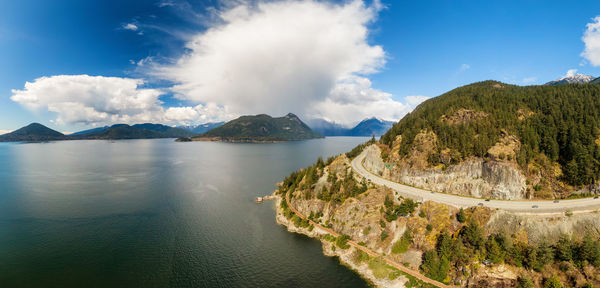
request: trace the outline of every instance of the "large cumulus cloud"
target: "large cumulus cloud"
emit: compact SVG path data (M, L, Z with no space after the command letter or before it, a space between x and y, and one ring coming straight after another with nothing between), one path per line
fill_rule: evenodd
M325 1L302 0L298 1L285 0L281 1L240 1L227 6L223 11L213 11L217 16L210 26L190 38L181 57L169 63L156 63L151 56L140 63L144 64L142 77L174 84L160 89L146 87L144 80L128 78L81 75L61 75L39 78L25 84L24 88L13 90L11 99L31 109L43 109L55 113L57 123L99 125L116 123L159 122L170 124L188 124L228 120L240 115L266 113L277 116L292 112L306 118L324 118L345 124L352 124L364 118L374 116L394 120L400 118L412 108L393 99L392 95L372 87L369 77L384 67L386 56L383 47L369 43L369 25L375 22L380 6L378 0L369 5L359 0L337 4ZM170 94L191 106L166 107L159 97L171 97Z
M177 83L172 89L181 99L225 107L233 114L251 114L266 113L281 115L291 112L310 117L324 117L343 122L351 122L373 115L397 119L406 113L408 107L393 100L391 95L372 88L367 76L378 71L385 63L385 53L382 46L368 44L369 26L376 18L379 7L378 1L369 7L361 1L353 1L339 4L317 1L279 1L275 2L262 2L255 5L242 4L219 13L220 23L195 36L187 44L188 51L172 65L160 66L153 71L155 75Z

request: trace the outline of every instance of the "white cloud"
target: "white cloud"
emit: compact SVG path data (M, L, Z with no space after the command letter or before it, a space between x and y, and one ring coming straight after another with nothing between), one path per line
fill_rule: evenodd
M569 69L565 75L564 77L571 77L575 76L578 70L576 69Z
M471 68L472 67L468 64L462 64L459 68L459 70L460 72L465 71Z
M151 122L187 124L228 120L240 115L266 113L277 116L292 112L307 118L325 118L345 124L353 123L367 117L375 116L397 121L413 107L394 100L391 94L373 88L368 76L384 66L386 56L382 47L368 43L368 25L374 21L381 6L377 0L369 6L359 0L338 4L309 0L276 2L256 2L232 1L225 10L214 10L219 19L204 31L190 38L185 55L168 65L158 65L153 57L130 62L152 79L172 81L177 84L170 88L178 98L196 106L163 107L159 97L164 93L159 89L143 88L144 80L127 78L79 75L61 75L41 78L26 83L24 89L12 91L12 100L32 109L43 109L56 113L55 123L102 125L106 124ZM139 30L137 24L123 25L124 29ZM413 103L418 99L406 98Z
M359 121L366 118L376 116L388 120L398 120L413 109L409 105L393 100L391 94L375 89L371 88L371 83L367 78L359 77L354 77L336 85L331 92L331 96L311 106L311 112L307 113L307 118L323 118L347 125L354 125Z
M14 130L4 130L0 129L0 135L6 134L11 132Z
M524 84L529 84L533 83L537 81L537 77L527 77L521 80L523 81L520 81Z
M173 6L176 4L172 1L162 1L158 3L158 6L161 7Z
M429 99L430 99L430 97L419 95L415 95L413 96L407 96L405 97L405 101L409 104L413 105L417 105Z
M337 4L308 0L298 1L260 2L255 5L241 4L218 13L219 23L196 35L185 45L190 51L172 65L157 67L151 75L177 83L172 89L180 99L222 107L234 115L267 113L277 116L292 112L304 116L327 116L331 119L344 122L354 121L364 116L379 116L397 119L407 111L406 105L393 100L389 94L373 89L367 75L377 72L385 63L385 53L382 47L368 44L368 25L375 20L380 4L376 1L371 7L358 0Z
M119 123L126 123L130 124L146 122L153 122L169 124L189 124L220 121L232 119L235 115L230 113L226 109L215 104L164 108L159 98L164 92L158 89L140 88L144 83L141 79L80 75L59 75L50 77L41 77L32 82L26 82L23 90L12 90L12 100L32 110L44 110L56 113L56 118L49 121L59 124L82 124L95 126Z
M136 31L138 30L138 26L137 25L132 23L129 23L124 25L123 24L122 28L127 30Z
M197 124L198 123L215 122L232 119L235 115L229 113L222 107L217 106L213 104L206 106L200 104L194 107L171 107L165 110L164 117L164 121L171 123L175 123L183 125Z
M149 121L161 114L162 107L158 98L163 92L156 89L146 89L138 87L143 84L143 80L126 78L82 75L59 75L50 77L41 77L32 82L26 82L24 89L20 90L13 89L11 99L28 108L36 110L43 109L57 113L56 123L84 123L82 124L127 122L136 121Z
M585 44L585 49L580 55L589 61L593 66L600 66L600 16L596 16L593 20L593 22L586 24L587 28L582 39Z

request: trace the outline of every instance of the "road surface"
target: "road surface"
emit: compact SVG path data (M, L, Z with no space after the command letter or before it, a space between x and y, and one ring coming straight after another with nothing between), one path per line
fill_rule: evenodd
M516 212L531 214L541 214L564 213L568 211L575 212L588 212L600 209L600 199L588 198L561 200L557 202L552 200L491 200L487 201L484 199L434 192L405 185L385 179L368 171L363 165L363 161L366 155L366 148L361 154L352 160L351 164L354 172L367 179L370 179L372 183L379 185L386 186L394 190L396 194L415 199L419 201L432 201L457 207L461 207L465 208L475 206L482 206Z

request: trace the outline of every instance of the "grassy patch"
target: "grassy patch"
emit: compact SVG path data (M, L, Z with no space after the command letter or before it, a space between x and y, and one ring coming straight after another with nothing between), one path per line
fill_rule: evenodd
M357 249L356 250L354 253L354 259L356 263L360 263L369 261L370 259L369 255L365 252L361 250Z
M390 272L383 258L380 256L381 257L374 258L369 261L369 268L373 273L376 278L381 279L388 277L389 272Z

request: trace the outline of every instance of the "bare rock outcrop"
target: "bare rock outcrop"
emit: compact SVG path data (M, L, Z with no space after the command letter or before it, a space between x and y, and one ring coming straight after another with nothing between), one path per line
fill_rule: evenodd
M373 173L397 182L440 192L485 198L508 199L513 200L525 198L526 186L526 178L515 163L506 161L486 160L478 158L470 158L458 164L452 165L446 169L436 168L422 169L416 169L409 164L404 162L397 163L389 170L381 157L381 149L375 145L370 145L366 150L366 157L363 163L364 167Z

